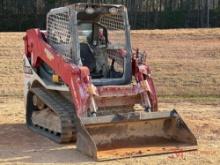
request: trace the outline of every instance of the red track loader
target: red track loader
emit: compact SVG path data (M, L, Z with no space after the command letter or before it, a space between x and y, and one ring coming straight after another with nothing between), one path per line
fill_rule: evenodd
M197 143L196 138L175 110L169 111L158 112L157 99L155 88L151 76L149 66L145 65L145 56L137 51L133 52L131 47L130 32L127 10L124 6L120 5L90 4L84 4L80 3L50 10L47 16L46 32L38 29L33 29L27 30L24 40L25 48L24 62L26 121L28 127L35 132L45 136L58 143L65 143L76 141L77 149L83 153L99 161L129 157L186 151L196 149Z

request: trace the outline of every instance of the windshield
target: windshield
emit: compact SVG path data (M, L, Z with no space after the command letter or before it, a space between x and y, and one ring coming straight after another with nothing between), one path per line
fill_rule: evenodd
M126 43L125 42L125 32L122 30L109 30L108 33L109 46L107 47L111 48L111 47L115 49L121 49L125 48Z
M125 62L127 53L126 40L125 23L122 14L101 14L100 16L96 17L92 20L90 19L86 20L86 19L79 20L78 27L78 33L80 49L80 53L81 59L83 66L87 66L89 68L92 79L121 79L125 72Z

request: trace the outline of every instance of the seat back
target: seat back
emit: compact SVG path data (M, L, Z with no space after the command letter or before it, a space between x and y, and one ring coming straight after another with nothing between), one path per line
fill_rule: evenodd
M86 43L80 43L80 55L83 66L87 66L90 70L90 72L91 72L95 71L96 67L96 61L95 57L88 44Z

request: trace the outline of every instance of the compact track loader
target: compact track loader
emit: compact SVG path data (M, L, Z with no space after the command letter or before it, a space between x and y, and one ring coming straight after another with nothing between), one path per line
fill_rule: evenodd
M156 93L149 66L145 65L145 55L137 50L133 51L131 47L130 34L130 28L128 18L127 10L123 5L84 4L80 3L64 7L53 9L47 14L47 20L46 31L42 31L38 29L33 29L27 30L24 40L25 48L24 62L25 84L26 123L29 128L34 131L45 136L58 143L65 143L76 141L77 149L83 153L99 161L113 159L167 153L195 150L197 145L196 138L175 110L169 111L158 112L157 99Z

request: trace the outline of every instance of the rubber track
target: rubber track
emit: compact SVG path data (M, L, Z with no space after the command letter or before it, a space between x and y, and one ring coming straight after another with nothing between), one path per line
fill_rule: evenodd
M49 130L40 126L30 125L29 126L32 130L42 135L47 137L52 140L58 143L67 143L75 140L75 136L74 117L74 112L72 104L64 98L57 92L53 91L51 91L41 88L33 88L32 87L31 92L40 98L44 103L46 105L58 115L61 121L61 133L58 133L51 130Z

